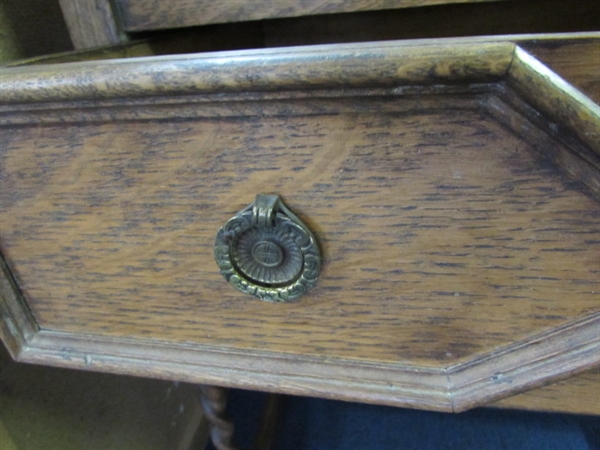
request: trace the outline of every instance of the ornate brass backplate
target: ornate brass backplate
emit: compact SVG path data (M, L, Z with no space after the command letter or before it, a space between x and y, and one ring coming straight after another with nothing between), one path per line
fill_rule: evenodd
M319 248L312 233L283 203L277 195L258 194L254 203L239 212L226 223L219 231L216 238L214 254L222 275L239 291L255 296L262 300L274 302L283 302L295 300L315 285L321 268L321 260Z

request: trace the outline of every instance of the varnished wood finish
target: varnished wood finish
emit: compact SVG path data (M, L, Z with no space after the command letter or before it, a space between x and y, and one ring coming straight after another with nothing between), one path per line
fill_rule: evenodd
M121 42L121 36L119 32L119 26L109 0L59 0L60 5L68 28L71 39L75 49L79 49L104 46Z
M489 406L495 407L544 411L565 412L577 414L600 415L600 374L600 367L574 377L520 394L506 398Z
M586 185L596 197L600 199L600 159L597 151L586 146L572 134L564 134L564 128L556 122L547 120L548 116L555 117L561 111L551 111L546 117L541 115L508 86L503 85L498 87L501 95L489 96L483 104L486 109L497 120L519 135L534 148L581 183ZM573 104L567 103L561 105L557 102L557 108L561 107L566 111L575 111ZM557 140L567 145L553 145ZM515 114L516 110L521 114Z
M591 120L587 101L527 64L513 43L405 46L396 43L249 52L6 70L2 77L2 173L0 191L2 249L41 329L16 356L25 361L201 382L432 409L460 411L585 370L599 362L598 259L597 198L573 176L572 166L593 167L594 146L582 138ZM319 237L325 262L318 286L296 304L274 305L243 297L223 283L213 260L212 247L217 228L259 192L278 192ZM543 101L528 109L513 100L528 88L547 96L562 92L560 110L576 109L559 136L547 135L544 149L530 144L527 135L540 133L536 119L554 116ZM552 155L573 154L568 165Z
M3 257L0 256L0 336L4 344L12 355L16 355L20 353L27 344L27 342L39 331L39 327L21 294L15 280Z
M327 1L319 0L300 1L290 0L229 0L225 2L216 2L209 0L172 0L168 3L158 0L118 0L125 27L128 31L137 31L168 28L185 27L218 23L249 21L262 19L338 13L424 6L449 3L469 3L498 0L404 0L400 2L395 0L331 0Z
M267 391L444 411L460 411L485 404L520 391L546 384L560 377L567 377L598 363L598 343L597 330L600 319L597 314L579 323L572 323L557 332L544 333L501 349L496 353L450 368L432 368L328 358L318 356L276 355L268 352L248 350L237 351L223 347L204 345L171 345L151 340L115 338L59 332L39 331L17 357L23 362L98 371L147 376L191 382L233 386Z
M219 450L236 450L232 443L232 439L234 428L233 423L228 420L225 412L227 404L227 397L225 389L213 386L201 386L200 391L200 400L203 412L206 418L209 422L211 439L214 446Z
M596 32L593 37L579 39L571 37L559 40L547 39L532 39L518 44L545 64L553 71L580 90L598 104L600 100L600 79L597 75L600 71L600 37Z
M466 43L503 42L516 42L563 78L596 102L600 102L600 82L596 75L600 70L600 60L596 56L600 51L600 33L583 33L509 35L505 36L456 38L443 40L449 45L462 45ZM248 44L249 40L254 47L270 46L263 40L245 36L242 42L230 38L226 44L228 34L224 31L213 31L205 29L195 29L173 33L166 37L159 37L96 49L50 55L12 62L8 66L51 64L126 58L215 51L230 47L237 50L241 44ZM431 40L404 41L404 45L429 45ZM249 33L263 35L264 31ZM269 36L268 41L274 40Z
M558 124L571 130L574 134L591 148L600 157L600 109L596 103L566 82L546 66L522 49L517 47L509 73L510 84L514 86L521 96L535 107L544 111Z
M175 34L173 28L194 25L206 25L187 28L180 34L187 47L197 47L197 51L268 47L366 41L534 33L547 33L587 31L597 30L598 3L592 0L578 0L575 4L556 0L486 1L452 0L416 0L392 2L386 0L320 1L301 2L281 1L238 1L221 3L202 0L177 0L167 3L154 0L114 0L116 18L107 6L108 2L71 2L63 0L67 5L64 9L72 34L81 34L78 48L98 45L102 42L118 42L119 30L124 26L120 17L124 16L131 33L120 33L122 40L130 36L137 39L142 31L145 37L165 36L168 41ZM146 27L164 30L148 32ZM116 36L107 41L105 34ZM257 21L255 17L268 17Z
M122 105L125 98L216 93L220 99L226 93L233 93L246 99L251 92L273 92L276 98L278 91L299 91L298 95L306 96L316 89L327 89L331 91L327 96L336 95L335 89L379 87L393 88L402 86L441 83L457 83L469 79L480 83L496 81L507 74L515 44L490 42L447 47L433 44L416 47L390 44L367 44L340 47L320 46L297 49L268 49L234 53L228 52L191 56L174 56L52 65L40 67L16 67L0 73L0 83L3 103L10 104L87 100L115 99ZM130 118L141 112L129 111ZM12 116L6 119L15 124ZM173 103L173 98L165 103Z

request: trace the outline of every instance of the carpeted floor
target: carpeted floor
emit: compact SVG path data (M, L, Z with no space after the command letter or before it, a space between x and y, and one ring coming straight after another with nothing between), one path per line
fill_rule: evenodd
M288 396L283 398L276 440L275 450L459 450L600 450L600 418L563 414L551 414L492 409L478 409L460 414L448 414L309 398ZM266 394L237 390L231 390L229 414L236 423L235 440L242 450L251 450L266 398ZM215 448L209 445L207 450Z

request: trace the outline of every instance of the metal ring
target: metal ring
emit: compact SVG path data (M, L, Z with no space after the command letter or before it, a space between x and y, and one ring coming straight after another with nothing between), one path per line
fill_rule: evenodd
M316 284L321 268L320 252L316 241L309 229L282 203L278 196L270 195L257 195L255 202L227 221L217 234L214 251L216 261L222 274L228 282L241 292L257 297L262 300L274 302L284 302L296 299L305 293Z

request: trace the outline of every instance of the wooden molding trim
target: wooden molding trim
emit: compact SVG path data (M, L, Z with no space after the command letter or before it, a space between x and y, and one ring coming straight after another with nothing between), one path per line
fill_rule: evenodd
M501 117L503 106L521 113L526 107L510 103L510 92L495 87L504 82L545 118L563 121L578 144L570 147L570 154L584 165L595 165L595 152L584 153L582 148L598 149L590 141L599 126L596 105L557 76L549 76L546 69L511 42L455 46L432 44L424 47L373 44L332 47L227 53L195 57L173 57L28 68L22 67L7 69L0 76L1 126L38 124L41 116L59 110L79 114L79 120L116 120L113 101L126 97L129 105L144 106L145 97L153 97L154 105L146 104L148 110L156 108L163 114L191 102L235 103L235 107L257 100L271 100L277 109L277 101L326 95L358 97L380 91L410 98L414 93L436 96L461 88L472 96L466 100L470 108L482 107L496 117ZM68 333L39 329L7 267L2 262L0 310L2 314L1 334L16 360L34 363L210 384L444 411L462 411L587 370L600 363L600 311L453 366L435 368L304 356L270 352L233 350L225 346L199 345ZM142 110L118 117L128 120L147 119ZM557 102L534 101L537 88L549 98L560 98ZM167 78L160 75L166 71L173 74Z
M568 127L576 136L596 151L600 158L600 106L571 85L538 60L521 48L516 47L514 57L508 73L508 83L525 99L549 117L557 124Z
M0 76L0 92L3 105L77 101L95 101L119 98L131 98L219 93L275 92L306 89L314 90L344 88L393 87L413 85L496 81L505 76L511 63L515 45L507 42L447 46L434 43L418 47L375 43L352 45L306 47L291 49L220 52L204 55L155 57L81 63L71 63L32 67L16 67L3 70ZM169 72L168 79L161 75Z
M151 377L197 383L339 399L397 406L453 412L459 412L475 407L582 372L600 363L600 337L597 332L600 322L600 312L476 358L466 363L444 368L413 367L396 364L366 364L360 361L326 359L252 351L233 351L221 347L178 344L80 335L42 330L29 339L14 356L18 361L45 365Z
M534 108L524 100L507 85L497 86L497 95L489 95L483 103L483 107L490 115L525 140L534 148L551 159L558 166L587 186L594 195L600 198L600 160L590 148L575 137L573 133L560 132L555 125L546 118L540 115L540 110ZM573 105L564 104L568 108Z
M600 363L600 311L582 319L531 337L468 362L448 368L452 389L453 411L462 411L475 406L480 406L506 396L506 393L514 393L547 384L551 380L562 379L581 371L582 367L591 368Z
M21 294L16 282L2 255L0 255L0 337L6 346L11 355L15 357L28 345L28 341L39 332L39 327Z

